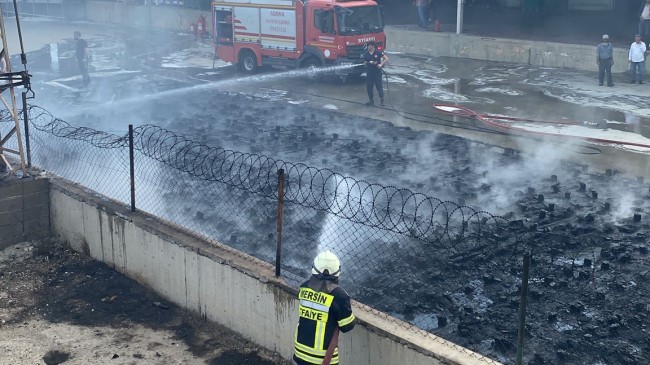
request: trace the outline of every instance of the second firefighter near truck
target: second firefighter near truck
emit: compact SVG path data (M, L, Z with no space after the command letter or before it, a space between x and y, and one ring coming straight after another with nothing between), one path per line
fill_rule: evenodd
M339 357L337 341L337 331L347 332L353 329L355 318L351 308L350 297L338 284L340 269L340 262L337 256L330 251L325 251L315 257L313 264L311 277L300 286L299 297L299 322L296 330L293 361L299 365L322 365L325 359L331 359L329 364L339 364ZM328 357L328 348L330 352Z
M283 68L300 68L315 69L319 67L343 66L335 68L338 75L359 75L364 72L363 61L364 44L370 41L377 42L377 50L384 50L386 43L382 10L374 0L237 0L220 0L212 2L213 12L215 51L216 58L237 64L242 72L253 73L261 66L275 66Z
M370 106L374 106L374 96L373 87L377 89L377 92L380 99L380 105L385 106L382 78L382 70L385 64L388 60L388 58L382 51L375 49L375 42L370 41L367 45L367 50L363 56L364 62L366 66L366 88L369 100L365 105Z

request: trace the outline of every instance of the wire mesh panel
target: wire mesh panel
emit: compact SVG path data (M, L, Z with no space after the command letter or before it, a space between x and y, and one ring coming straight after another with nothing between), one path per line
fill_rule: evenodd
M30 131L32 164L35 166L80 184L108 197L124 203L130 203L128 141L126 135L120 136L82 127L74 127L63 121L54 117L48 112L38 107L30 107L29 112L32 127Z
M144 126L135 129L135 172L138 209L151 213L177 225L187 228L200 236L214 239L270 263L275 261L275 240L277 217L276 181L271 178L276 172L271 170L257 157L210 147L190 141L172 132L153 126Z
M191 230L199 236L214 239L270 263L274 263L275 253L276 201L223 183L203 180L186 172L182 172L161 162L138 153L135 160L136 166L136 179L137 205L138 209L160 217L168 221Z

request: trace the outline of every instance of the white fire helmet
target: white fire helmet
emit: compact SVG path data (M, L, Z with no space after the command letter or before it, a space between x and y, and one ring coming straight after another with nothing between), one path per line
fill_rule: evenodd
M325 251L318 254L315 258L313 264L312 270L312 274L316 275L320 275L332 277L338 277L340 273L340 261L334 253L330 251Z

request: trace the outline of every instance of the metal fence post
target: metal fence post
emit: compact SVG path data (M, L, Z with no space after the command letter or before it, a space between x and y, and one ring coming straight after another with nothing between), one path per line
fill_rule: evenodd
M134 142L133 129L133 125L129 125L129 151L130 173L130 178L131 200L131 212L135 212L136 208L135 203L135 187L134 164Z
M523 365L523 347L525 327L525 321L527 301L528 286L529 276L529 272L531 256L531 252L526 252L524 256L522 280L520 297L519 316L519 327L518 331L516 363L518 365Z
M278 194L277 217L277 237L275 274L278 278L281 274L281 257L282 235L283 208L284 182L284 170L279 168L278 173Z
M22 92L23 115L24 123L25 142L27 162L27 166L30 167L32 166L31 161L30 134L29 136L29 122L27 102L27 92Z

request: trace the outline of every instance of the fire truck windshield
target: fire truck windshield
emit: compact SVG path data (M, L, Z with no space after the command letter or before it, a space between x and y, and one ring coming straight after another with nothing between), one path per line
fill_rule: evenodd
M359 7L337 9L337 17L339 34L343 35L362 34L380 32L383 30L383 22L380 9L378 6L361 6Z

